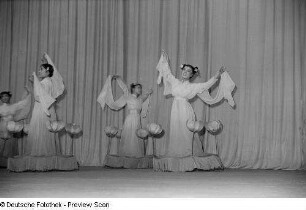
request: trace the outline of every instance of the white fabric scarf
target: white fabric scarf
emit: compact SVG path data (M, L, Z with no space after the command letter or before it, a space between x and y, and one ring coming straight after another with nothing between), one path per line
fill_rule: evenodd
M200 98L202 100L206 103L210 105L211 105L215 104L219 102L223 99L226 99L230 106L234 107L235 105L234 98L233 100L232 93L236 85L235 84L232 80L228 73L229 72L224 72L221 76L221 78L219 86L218 91L215 97L213 99L207 90L199 94L197 94Z
M114 110L118 110L122 108L126 105L126 101L125 98L129 95L129 91L127 87L124 83L120 78L116 79L117 82L120 88L123 90L124 94L118 100L114 101L114 98L112 92L112 81L113 75L109 75L97 99L97 100L100 104L103 110L104 109L106 104L110 109ZM146 116L150 106L150 95L147 100L143 102L142 107L141 115L144 119Z
M207 90L199 94L197 94L200 98L204 102L210 105L211 105L215 104L219 102L223 99L226 99L231 106L234 107L235 103L232 96L232 93L236 85L235 84L232 80L228 73L229 72L224 72L221 76L221 78L218 91L216 96L213 99ZM164 88L164 95L166 95L171 94L172 90L171 84L168 82L166 77L163 73L163 69L167 69L171 71L169 63L169 59L167 54L166 54L163 50L159 61L156 68L159 72L159 75L157 80L157 84L160 84L163 78L165 87Z

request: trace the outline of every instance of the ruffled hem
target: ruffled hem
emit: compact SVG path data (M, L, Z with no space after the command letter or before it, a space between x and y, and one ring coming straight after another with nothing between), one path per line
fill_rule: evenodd
M116 168L121 168L136 169L140 169L153 168L153 157L151 156L147 156L139 158L131 157L126 157L111 155L107 155L105 160L106 166Z
M1 156L0 159L0 167L2 167L6 168L7 167L7 163L8 159L9 158Z
M63 156L59 155L57 156L17 156L13 158L8 158L8 165L7 169L14 172L35 171L44 171L59 170L66 171L73 170L77 170L79 166L77 160L72 156Z
M154 157L153 162L153 167L155 171L163 171L180 172L191 171L195 170L195 169L208 171L213 170L223 170L224 168L220 158L216 155L208 155L204 156L200 156L202 157L197 156L179 157Z

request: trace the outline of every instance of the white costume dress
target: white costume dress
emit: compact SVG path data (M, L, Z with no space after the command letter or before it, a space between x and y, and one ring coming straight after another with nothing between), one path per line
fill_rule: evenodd
M36 171L59 170L73 170L78 168L78 164L74 157L66 157L61 155L59 141L57 134L50 132L47 128L46 122L57 120L54 104L59 96L63 94L64 88L63 79L55 67L48 55L44 55L48 63L53 66L54 70L52 77L47 77L40 81L37 77L35 73L33 73L34 79L34 96L35 102L32 114L27 140L26 140L24 156L17 158L9 159L8 169L14 171L23 171L32 170Z
M140 115L142 107L142 99L138 98L137 99L135 95L129 94L125 97L128 115L126 117L123 126L121 136L121 140L119 146L119 155L122 156L139 158L140 157L144 157L144 142L143 140L138 138L136 134L136 130L140 128L141 128L141 117Z
M143 102L142 99L132 94L130 94L127 87L119 77L117 81L124 93L124 95L116 101L113 100L111 88L111 82L113 76L109 76L97 100L101 105L103 109L106 103L110 108L114 110L118 110L126 106L127 108L127 115L124 122L122 130L121 137L119 144L119 150L118 154L107 154L105 164L107 166L113 167L134 168L152 168L152 157L146 157L145 154L144 144L144 140L140 139L136 134L137 129L141 128L141 117L146 114L148 102Z
M53 104L55 100L52 96L52 92L53 86L52 81L50 77L45 78L41 81L39 81L35 74L34 76L34 94L35 102L30 123L28 135L27 142L25 146L25 155L36 156L52 156L60 153L59 148L59 144L57 134L53 133L48 130L46 125L47 121L53 121L57 119L55 110ZM44 109L44 105L42 101L45 100L37 91L38 87L42 89L42 94L46 94L46 97L50 97L50 105L47 109L48 113L46 113ZM49 103L48 101L44 103Z
M164 94L171 94L174 98L171 111L170 126L170 134L168 139L166 139L166 151L165 156L154 158L154 170L161 171L191 171L195 169L207 170L222 169L223 167L222 163L219 157L215 155L205 155L200 141L197 134L195 134L188 129L186 125L188 120L197 120L189 100L193 98L197 95L202 94L200 98L206 102L207 99L210 104L216 103L221 100L222 100L225 94L218 93L218 99L212 99L208 93L208 89L217 81L214 77L205 83L191 83L188 81L182 82L174 77L171 72L167 55L163 52L157 68L159 72L159 77L157 82L160 83L162 79L165 85ZM227 93L227 90L222 92ZM221 90L227 89L225 88Z

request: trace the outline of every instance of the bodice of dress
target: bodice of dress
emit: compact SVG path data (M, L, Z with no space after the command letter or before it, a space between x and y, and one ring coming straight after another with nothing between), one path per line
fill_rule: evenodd
M139 98L135 98L137 97L131 94L130 93L127 97L126 95L126 105L128 110L130 114L134 113L139 114L141 112L142 106L142 100Z
M40 81L41 86L43 87L47 94L48 93L51 97L52 89L52 82L50 78L48 77L44 78L44 79ZM34 97L36 102L40 102L40 100L38 94L34 94Z
M191 83L187 81L183 82L177 80L176 82L172 83L172 95L177 99L182 99L189 100L193 98L197 93L197 91L195 91L194 84Z
M185 81L183 82L177 79L171 72L170 66L169 63L169 59L166 53L163 51L160 59L156 68L159 72L157 83L160 84L163 79L163 81L165 86L164 91L164 95L172 94L173 95L175 99L184 99L188 100L193 98L194 97L198 94L206 93L213 86L217 80L214 76L206 82L202 83L190 83L189 81ZM208 97L204 97L201 97L202 100Z
M39 81L39 80L35 73L33 73L34 79L34 93L35 101L36 101L40 103L43 110L46 114L47 116L51 116L50 115L49 109L56 100L53 96L52 98L52 92L53 86L54 86L50 77L45 78L41 81Z
M180 81L177 79L173 79L171 80L172 92L171 92L174 97L177 98L183 98L187 100L189 100L193 98L198 94L210 88L216 81L216 80L214 77L204 83L191 83L188 81L183 81L185 82Z

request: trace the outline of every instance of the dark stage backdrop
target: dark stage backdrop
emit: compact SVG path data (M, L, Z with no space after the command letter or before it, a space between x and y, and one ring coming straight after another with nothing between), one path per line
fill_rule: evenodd
M64 79L67 91L57 104L58 119L79 124L83 127L83 136L74 140L74 154L82 165L103 165L108 143L108 139L104 133L104 127L109 124L121 126L126 112L102 111L96 100L108 74L120 74L127 83L140 82L147 89L152 87L154 91L149 115L146 121L160 123L167 133L169 129L169 121L172 99L163 97L163 87L156 86L157 72L155 68L163 48L169 55L173 73L179 76L180 72L178 66L182 63L190 63L199 67L201 76L194 82L206 82L222 65L226 67L237 86L234 98L237 104L236 110L224 103L217 107L209 107L198 100L192 102L199 120L221 120L225 126L223 132L217 136L205 134L202 139L206 152L219 154L227 168L241 168L299 169L303 166L305 157L306 114L305 110L306 86L305 80L306 42L306 1L300 0L205 0L72 0L1 0L0 5L0 90L12 90L14 102L20 98L29 75L38 68L42 53L47 52L53 60ZM70 136L61 135L62 149L65 154L70 154ZM157 140L157 154L163 154L163 138ZM117 98L121 93L118 87L115 92Z

